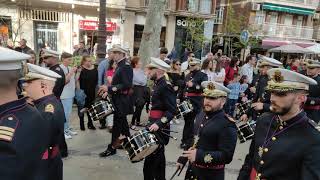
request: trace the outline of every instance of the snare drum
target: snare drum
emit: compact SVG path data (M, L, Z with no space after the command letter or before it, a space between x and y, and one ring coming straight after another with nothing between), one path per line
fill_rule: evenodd
M184 115L189 113L193 111L193 107L189 100L186 100L184 101L177 106L178 110L178 115L176 116L178 119L184 116Z
M109 115L113 113L114 111L112 104L108 101L101 100L96 102L90 107L92 108L88 109L88 112L93 121L95 121L100 120Z
M149 130L145 129L139 131L126 139L125 140L123 144L123 148L126 150L128 155L131 162L137 162L142 160L149 155L155 151L159 146L158 141L155 135L151 133L150 132Z
M256 123L255 121L249 121L251 122L241 123L241 122L237 124L237 131L238 137L240 141L240 143L243 143L247 141L248 140L252 139L254 135ZM240 124L242 125L239 125Z

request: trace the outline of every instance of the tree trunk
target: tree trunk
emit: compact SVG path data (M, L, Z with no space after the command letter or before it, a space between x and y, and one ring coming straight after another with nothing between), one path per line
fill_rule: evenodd
M100 5L99 10L100 8L99 14L99 18L98 33L97 40L98 44L97 51L97 63L100 63L101 60L105 58L106 54L106 0L100 0Z
M163 18L166 5L166 0L150 0L149 3L146 19L146 23L145 24L141 42L139 50L139 55L144 67L150 61L150 57L153 57L158 54L160 43L160 37L162 25L162 18Z

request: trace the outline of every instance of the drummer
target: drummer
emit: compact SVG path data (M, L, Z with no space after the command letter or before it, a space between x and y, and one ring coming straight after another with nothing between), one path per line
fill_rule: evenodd
M225 164L228 164L232 161L237 141L237 135L236 126L234 120L226 116L225 112L223 111L223 107L226 101L226 98L230 90L224 86L218 83L209 81L205 81L201 84L205 88L203 94L204 98L203 109L204 112L201 112L197 115L195 125L195 145L187 151L183 151L183 156L179 157L178 164L180 169L189 159L190 165L187 171L185 179L194 180L210 180L208 179L220 180L224 180L224 172Z
M153 93L151 99L152 107L150 111L149 120L150 125L149 128L150 131L154 132L159 141L160 145L158 149L153 153L145 158L144 166L143 171L145 180L165 180L165 171L166 167L165 152L164 146L168 144L169 140L170 126L170 122L173 118L176 111L176 96L172 86L169 81L167 81L164 75L169 69L170 71L170 66L160 59L151 57L151 63L146 66L148 70L148 78L154 81Z

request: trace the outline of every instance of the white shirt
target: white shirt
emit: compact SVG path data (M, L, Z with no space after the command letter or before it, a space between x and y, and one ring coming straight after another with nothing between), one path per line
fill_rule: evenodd
M215 72L208 70L202 70L203 73L207 74L208 80L209 81L214 81L214 78Z
M67 84L65 84L63 91L61 95L60 99L63 99L74 98L75 94L75 75L73 74L70 79L69 83ZM72 69L71 67L67 67L62 64L60 64L61 69L63 70L65 75L67 75Z
M246 75L248 78L248 83L251 84L253 79L253 77L254 67L248 63L247 63L241 67L240 74L241 76Z

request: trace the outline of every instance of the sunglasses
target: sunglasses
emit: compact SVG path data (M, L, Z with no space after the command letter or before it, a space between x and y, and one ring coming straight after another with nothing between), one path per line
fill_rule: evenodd
M205 96L205 98L211 100L215 100L219 98L217 97L213 97Z
M279 97L283 97L287 96L289 92L285 91L271 91L271 95L272 94Z
M174 65L180 66L182 65L178 63Z

